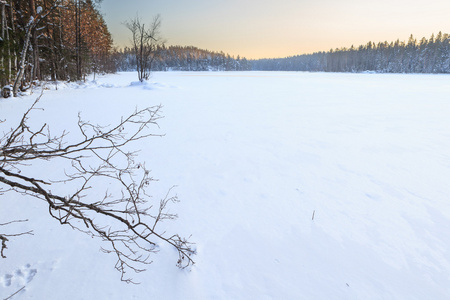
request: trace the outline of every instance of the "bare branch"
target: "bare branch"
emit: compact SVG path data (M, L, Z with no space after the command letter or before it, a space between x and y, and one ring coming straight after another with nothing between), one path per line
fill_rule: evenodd
M3 300L7 300L11 299L20 292L24 289L25 289L26 286L24 286L18 290L14 293L8 297Z
M7 249L6 242L9 241L5 236L0 234L0 239L2 243L1 246L0 255L2 258L6 258L6 256L4 256L4 250Z
M0 233L1 246L0 253L0 257L5 258L6 258L3 251L7 249L7 245L5 244L10 240L6 237L16 237L24 235L33 235L32 231L26 231L28 232L23 232L11 234L8 234ZM27 220L14 220L12 221L0 224L0 226L6 226L11 225L17 223L21 223L29 221Z
M0 192L13 191L39 199L47 203L50 215L60 223L102 240L109 246L102 248L102 252L115 254L117 259L116 268L121 274L121 280L130 283L134 283L128 273L131 270L137 273L144 271L144 267L152 262L150 258L152 254L158 252L158 243L169 243L178 253L177 267L184 268L193 264L192 256L196 253L192 243L176 234L172 235L157 230L159 224L166 220L174 220L177 216L169 211L169 204L178 202L178 198L172 195L171 189L156 205L150 203L151 197L146 191L153 179L144 164L135 162L136 152L127 152L128 144L148 137L161 135L149 133L148 129L152 126L158 126L157 122L160 118L160 106L136 110L113 126L104 126L96 125L79 117L78 124L78 139L74 142L69 139L69 133L65 132L56 136L52 136L48 125L44 124L35 130L26 125L30 115L40 98L26 111L18 125L0 138ZM28 176L22 172L24 164L32 163L37 160L53 161L70 166L70 172L65 171L65 177L57 180ZM66 195L51 192L49 188L65 184L70 181L78 187ZM104 196L99 198L90 190L105 186L105 183L111 183L115 190L102 192ZM1 254L6 247L7 237L30 234L31 231L13 235L1 234L2 246ZM0 225L10 225L21 221L13 221Z
M5 223L1 224L3 223L0 223L0 226L4 226L9 225L15 223L19 223L28 222L28 220L15 220Z

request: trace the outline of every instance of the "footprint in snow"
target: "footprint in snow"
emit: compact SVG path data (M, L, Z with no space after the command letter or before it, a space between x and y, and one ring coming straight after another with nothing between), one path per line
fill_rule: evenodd
M11 280L13 276L14 275L9 274L5 274L3 277L3 284L6 288L7 287L11 285Z
M33 269L30 264L28 264L23 267L14 271L13 274L5 274L3 277L2 282L4 287L9 287L14 282L18 281L19 284L24 285L31 282L36 274L37 274L37 269Z

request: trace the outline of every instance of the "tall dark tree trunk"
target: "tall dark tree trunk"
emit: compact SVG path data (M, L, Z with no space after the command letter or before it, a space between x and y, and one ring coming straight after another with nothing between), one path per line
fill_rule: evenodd
M4 74L1 74L0 79L0 84L1 84L0 88L7 84L7 75L5 71L6 70L5 66L6 62L5 62L7 58L6 59L7 54L5 50L6 45L7 47L6 34L7 29L6 14L5 9L6 3L1 2L1 43L3 43L1 52L0 53L0 64L3 70L4 70Z
M17 41L15 41L14 36L15 38L16 32L16 28L14 20L13 9L13 0L10 0L10 20L11 24L12 36L11 41L13 45L15 45ZM13 50L13 56L11 68L12 67L16 73L17 70L18 60L17 50ZM10 72L10 81L12 78L12 72Z
M1 63L3 70L4 74L1 78L1 83L2 87L10 83L11 79L12 64L11 45L12 42L10 36L10 30L14 28L13 23L12 14L13 13L9 14L7 7L9 7L9 10L12 12L12 8L10 4L9 6L6 1L1 2L1 26L2 30L1 33L1 37L3 44L1 56ZM8 24L11 23L11 25Z
M76 2L76 15L75 13L76 21L76 68L77 80L81 80L82 78L82 72L81 51L81 2L82 1L78 0Z

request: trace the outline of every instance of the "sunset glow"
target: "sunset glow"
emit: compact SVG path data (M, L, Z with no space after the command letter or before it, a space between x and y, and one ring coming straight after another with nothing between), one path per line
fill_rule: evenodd
M191 45L205 49L224 52L249 58L282 57L320 51L327 51L331 49L382 41L407 40L411 33L418 39L424 37L429 38L432 33L449 32L450 20L448 16L450 9L450 1L438 0L430 1L382 0L376 1L332 0L302 1L287 0L275 1L261 1L251 0L243 2L236 0L223 1L215 0L200 0L188 1L174 0L153 2L142 0L128 1L110 0L102 2L101 8L116 44L120 47L127 45L129 33L121 23L137 14L144 20L151 20L153 15L160 13L163 19L162 31L169 45Z

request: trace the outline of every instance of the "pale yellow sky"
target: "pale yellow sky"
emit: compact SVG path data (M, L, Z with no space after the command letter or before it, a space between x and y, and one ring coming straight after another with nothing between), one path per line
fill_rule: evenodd
M153 15L160 13L163 19L162 32L169 45L190 45L214 51L222 51L231 55L250 58L283 57L320 51L327 51L332 48L356 46L370 41L377 42L382 41L407 40L411 33L418 39L424 37L429 38L432 33L450 32L450 0L432 0L426 1L408 0L317 0L313 1L293 0L193 0L189 1L173 0L158 1L140 0L103 0L101 8L116 44L121 47L128 45L129 33L122 23L138 14L144 20L151 21Z

